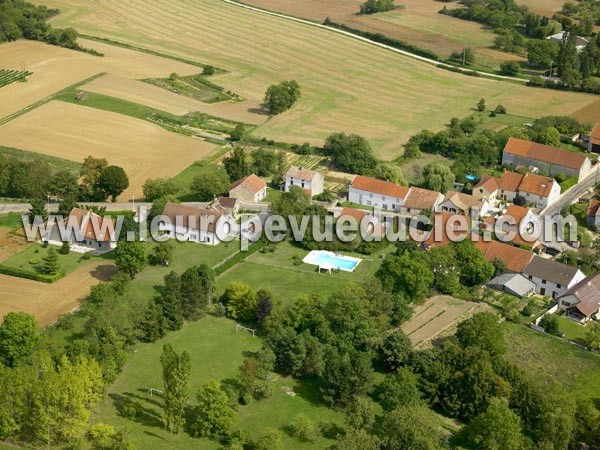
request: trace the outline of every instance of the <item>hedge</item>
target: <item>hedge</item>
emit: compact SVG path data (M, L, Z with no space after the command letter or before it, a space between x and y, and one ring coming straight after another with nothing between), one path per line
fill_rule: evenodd
M247 251L241 251L235 254L223 263L215 268L214 269L215 277L220 275L234 266L257 251L267 246L268 244L267 242L260 240L250 244Z
M378 43L386 45L420 56L434 60L439 60L439 56L435 53L429 50L421 48L400 40L388 37L380 33L373 33L359 30L340 23L336 23L328 18L327 17L323 24L335 28L363 37Z
M65 275L62 271L54 275L39 274L16 268L0 265L0 274L23 278L46 283L52 283L64 277Z

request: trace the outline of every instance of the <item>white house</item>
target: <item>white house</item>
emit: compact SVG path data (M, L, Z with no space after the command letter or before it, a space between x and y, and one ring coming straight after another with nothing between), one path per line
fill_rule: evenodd
M320 172L302 168L304 167L291 166L286 173L285 192L289 192L290 187L297 186L305 190L311 197L320 194L324 191L324 177Z
M523 270L523 275L536 284L536 293L554 298L560 296L580 281L584 279L585 275L580 269L535 255Z
M567 317L582 323L586 323L593 319L599 319L600 301L600 272L598 272L582 280L568 290L557 299L559 308L565 312Z
M385 181L365 176L357 175L354 178L349 188L348 201L354 203L366 206L376 207L387 210L400 211L402 206L409 191L408 187Z
M89 210L78 208L73 208L69 215L63 219L62 225L67 233L70 228L74 232L68 233L68 241L72 246L72 250L78 252L96 251L105 252L109 251L115 248L117 244L117 237L114 233L115 229L115 221L111 218L105 218ZM60 233L59 227L55 225L52 228L49 236L47 240L50 244L57 245L63 245L63 237Z
M249 203L256 203L261 201L267 196L267 187L266 183L253 173L233 183L229 188L229 197L236 198Z
M489 208L488 200L476 198L472 195L450 190L447 193L444 200L438 205L438 210L444 212L449 212L455 214L468 215L485 216Z
M590 226L594 226L598 232L600 229L600 201L592 199L589 204L586 213L586 223Z
M562 31L558 33L547 37L546 39L556 42L562 45L569 36L569 32ZM576 50L579 52L583 51L590 41L580 36L576 36Z
M227 221L230 217L214 210L198 208L169 202L167 203L163 212L163 216L164 222L159 223L159 230L168 235L181 241L186 241L195 242L208 245L218 245L223 237L236 233L237 229L232 229L233 220Z
M557 200L560 197L561 191L560 185L552 178L530 173L522 174L514 172L506 171L499 177L484 176L478 184L473 187L473 196L479 199L486 199L490 204L495 205L501 201L512 202L519 196L525 204L533 204L536 208L543 208Z

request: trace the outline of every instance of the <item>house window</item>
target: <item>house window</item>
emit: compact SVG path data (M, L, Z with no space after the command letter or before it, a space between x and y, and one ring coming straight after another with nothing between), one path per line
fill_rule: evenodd
M542 280L542 284L546 285L544 284L546 284L546 280Z
M560 288L562 287L561 284L557 284L557 288L561 289Z
M541 296L545 295L545 288L541 288L540 291L540 295L543 295Z
M534 278L530 275L528 276L529 280L532 280Z

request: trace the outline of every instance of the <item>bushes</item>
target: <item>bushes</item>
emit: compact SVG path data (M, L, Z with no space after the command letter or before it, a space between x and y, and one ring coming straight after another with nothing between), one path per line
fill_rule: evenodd
M47 283L51 283L55 282L66 275L62 272L59 272L53 275L40 274L31 272L24 270L0 265L0 274L23 278Z
M311 420L303 414L299 414L293 419L290 422L286 427L289 434L303 441L312 442L316 440L319 436L319 429L317 425Z

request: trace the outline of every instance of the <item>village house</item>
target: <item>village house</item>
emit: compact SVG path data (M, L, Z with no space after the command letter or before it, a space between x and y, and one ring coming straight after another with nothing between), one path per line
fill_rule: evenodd
M73 208L68 216L63 219L63 225L67 227L66 229L71 226L76 227L79 232L79 236L74 232L69 234L69 241L73 251L83 253L91 251L106 252L116 248L117 240L117 236L111 236L115 229L115 221L111 218L105 218L91 211L80 208ZM58 226L53 226L47 239L43 239L54 245L63 245L63 240Z
M566 31L562 31L558 33L545 38L547 39L556 42L562 45L569 36L570 33ZM589 41L581 36L577 36L575 44L576 50L579 52L583 51L589 43Z
M586 213L586 221L587 225L595 227L597 231L600 231L600 200L591 199L589 203Z
M590 160L584 154L561 149L533 142L515 138L510 138L503 151L502 164L513 167L522 166L530 168L531 166L555 176L561 173L568 177L572 176L576 176L579 181L589 173L591 166Z
M535 291L535 284L520 274L510 273L504 273L493 278L487 285L492 288L522 298L531 296Z
M485 216L489 208L489 203L484 199L479 199L471 195L451 190L446 193L445 199L438 205L438 210L455 214L475 216Z
M584 278L586 277L581 270L577 268L535 255L523 270L523 275L536 284L536 293L554 298L560 296Z
M439 204L444 200L444 196L438 192L416 187L411 187L401 207L401 213L405 215L416 216L428 213L434 211Z
M303 168L304 167L291 166L286 173L285 188L285 192L289 192L290 187L297 186L305 190L311 197L323 193L324 189L324 177L320 172Z
M506 272L517 274L522 273L526 267L531 261L535 255L530 251L526 250L504 243L497 241L486 241L480 240L475 242L475 246L480 250L488 262L500 261L504 264Z
M501 201L510 202L514 202L518 196L523 204L531 204L538 208L543 208L557 200L560 196L561 190L560 185L552 178L530 173L523 174L507 171L505 171L501 177L484 176L480 182L473 189L473 196L479 199L486 199L490 204L495 205Z
M600 272L596 273L583 279L557 298L559 308L563 311L565 311L566 317L581 323L586 323L592 320L596 320L599 318L600 302Z
M593 152L600 153L600 122L595 125L589 136L581 136L582 140L587 144L588 151Z
M216 211L226 216L228 215L233 217L237 217L240 209L241 203L240 199L231 197L218 197L208 205L208 209Z
M222 241L218 238L236 233L237 231L230 228L231 224L224 220L227 216L219 212L213 210L200 208L168 202L165 207L163 215L169 222L163 221L159 224L159 230L172 238L176 238L181 241L187 241L210 245L217 245Z
M349 188L348 201L354 203L362 205L400 212L402 206L409 191L408 187L399 185L394 183L360 175L356 175Z
M363 230L373 237L384 236L386 229L386 222L381 222L380 218L368 211L352 208L344 207L337 218L338 221L343 220L355 220L360 227L361 232Z
M244 202L253 203L261 202L267 196L267 187L266 183L253 173L233 183L229 188L229 197L237 198Z

